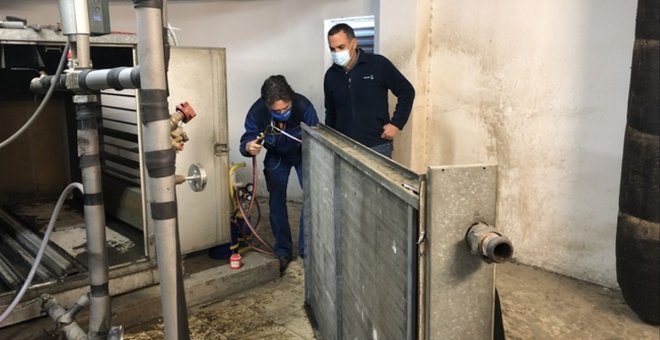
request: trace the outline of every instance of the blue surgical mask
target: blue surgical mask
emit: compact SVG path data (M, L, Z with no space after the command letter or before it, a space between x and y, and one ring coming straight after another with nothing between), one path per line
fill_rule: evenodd
M331 52L332 59L334 63L340 66L345 67L347 66L350 60L350 55L349 50L342 50L344 51L336 52Z
M287 111L283 112L279 112L271 111L271 114L274 120L276 121L287 122L291 114L292 111L290 107Z

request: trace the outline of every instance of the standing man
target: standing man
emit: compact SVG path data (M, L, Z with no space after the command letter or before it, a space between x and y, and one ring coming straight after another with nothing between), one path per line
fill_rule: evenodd
M247 157L255 157L264 147L267 151L264 161L264 173L269 194L270 222L275 241L275 255L278 259L281 273L285 271L292 259L292 239L286 204L286 196L288 180L291 168L295 168L299 183L302 188L302 150L300 141L302 136L301 121L310 126L316 126L319 122L317 114L311 102L304 96L294 92L283 75L275 75L266 79L261 88L261 97L250 107L245 120L245 131L240 140L240 153ZM299 243L299 256L304 257L304 240L302 212L300 218Z
M332 27L328 33L328 42L334 64L326 72L324 82L325 103L326 113L325 124L391 159L393 147L392 142L398 133L405 126L411 111L415 94L413 86L396 68L389 60L380 55L367 53L358 47L354 31L349 25L341 23ZM390 119L388 101L388 89L398 98L394 113Z

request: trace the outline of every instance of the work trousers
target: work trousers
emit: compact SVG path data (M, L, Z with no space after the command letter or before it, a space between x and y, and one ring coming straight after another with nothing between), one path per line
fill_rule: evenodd
M392 142L388 142L388 143L372 146L371 149L379 153L388 158L392 158L393 148L393 144Z
M275 256L278 257L284 256L292 258L292 238L286 203L287 201L287 190L289 175L292 167L295 169L299 183L302 189L302 154L282 155L269 152L266 156L264 162L264 173L269 194L270 222L275 241ZM301 210L300 220L299 237L299 256L304 257L304 232L303 215Z

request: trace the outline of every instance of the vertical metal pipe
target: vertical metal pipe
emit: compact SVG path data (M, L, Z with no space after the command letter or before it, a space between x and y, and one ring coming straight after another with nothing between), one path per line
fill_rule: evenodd
M102 339L107 337L111 324L110 296L108 283L109 275L105 228L105 220L101 179L101 170L99 158L99 142L97 120L100 113L97 95L84 92L77 86L73 89L76 94L73 98L78 126L78 153L84 190L84 217L86 229L88 264L88 268L90 275L90 312L88 332L89 339ZM62 0L59 5L64 25L64 32L68 37L73 46L75 65L76 70L87 69L91 67L89 40L90 31L87 0Z
M96 95L74 95L73 100L76 110L76 116L78 124L78 151L84 191L84 217L86 229L88 265L90 276L90 313L88 335L90 339L101 339L106 337L111 325L111 314L109 289L108 260L105 229L105 220L101 179L101 170L99 158L99 141L97 123L100 110Z
M90 38L89 34L76 34L75 52L76 68L87 69L91 67L90 46Z
M140 80L141 88L139 92L145 163L147 168L151 216L155 230L157 254L162 301L163 320L167 339L189 339L187 314L181 269L177 219L177 210L174 173L175 153L171 147L166 79L162 16L162 2L153 0L134 0L137 19L138 48L138 58L140 65Z

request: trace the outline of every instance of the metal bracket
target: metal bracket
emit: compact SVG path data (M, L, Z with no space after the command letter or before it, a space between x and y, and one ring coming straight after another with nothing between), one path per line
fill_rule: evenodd
M214 145L214 152L215 156L219 156L223 154L223 153L227 153L231 150L230 149L227 145L228 144L218 144L218 143Z

